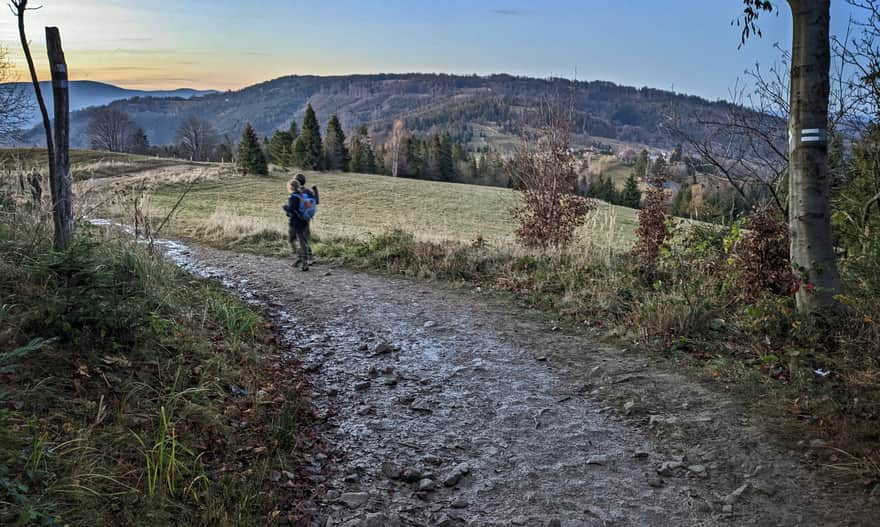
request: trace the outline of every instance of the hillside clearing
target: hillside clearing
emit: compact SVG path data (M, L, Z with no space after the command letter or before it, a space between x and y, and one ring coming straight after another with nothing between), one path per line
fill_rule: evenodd
M360 174L305 172L309 185L318 185L322 201L312 227L313 233L324 239L338 237L362 241L391 230L403 230L424 241L451 241L469 243L479 239L498 247L513 246L515 225L509 211L517 202L517 193L508 189ZM247 176L206 181L190 189L172 228L184 234L199 228L221 228L227 236L248 236L267 230L286 232L286 218L280 208L286 197L285 185L294 173L274 169L269 177ZM591 245L623 251L633 244L638 211L627 208L601 204L579 233L580 245ZM157 187L152 195L152 205L161 211L171 207L185 187L179 183Z

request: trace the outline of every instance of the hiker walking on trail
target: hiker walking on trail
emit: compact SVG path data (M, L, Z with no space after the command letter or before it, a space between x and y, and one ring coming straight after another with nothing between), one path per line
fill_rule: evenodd
M302 271L308 271L311 258L310 235L309 223L316 211L317 202L313 193L304 187L297 179L293 179L288 184L289 197L287 202L283 207L289 219L289 242L294 256L299 255L294 265L301 265Z
M302 193L313 198L316 206L320 204L319 193L317 186L313 186L310 188L306 188L306 178L302 173L298 173L295 177L296 180L300 185ZM314 264L314 260L311 245L310 222L306 222L306 237L308 241L308 257L310 265Z

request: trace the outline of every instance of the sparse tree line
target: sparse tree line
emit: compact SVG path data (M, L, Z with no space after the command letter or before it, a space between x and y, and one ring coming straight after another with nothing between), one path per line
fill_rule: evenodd
M221 136L208 120L190 115L178 127L174 143L170 145L151 145L146 132L125 111L112 106L93 109L87 130L90 147L100 150L186 159L194 161L236 162L245 173L268 174L268 163L284 168L396 175L409 178L448 181L498 186L510 186L510 178L503 172L501 156L487 147L470 153L463 142L445 131L424 135L406 132L400 120L396 122L386 142L376 142L365 124L359 127L347 138L337 114L332 114L322 132L313 108L308 104L301 130L293 119L288 129L278 130L269 138L260 139L253 127L248 123L236 148L228 136Z

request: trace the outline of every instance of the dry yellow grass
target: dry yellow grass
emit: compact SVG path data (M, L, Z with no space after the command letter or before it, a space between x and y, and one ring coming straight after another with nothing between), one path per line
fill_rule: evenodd
M411 233L422 241L454 241L468 243L480 238L495 246L513 246L515 225L509 211L517 204L518 197L514 190L359 174L306 172L308 184L319 186L321 198L318 214L312 224L312 231L323 238L345 237L362 240L395 229ZM269 177L243 176L212 179L199 184L189 192L176 218L175 230L185 232L223 232L225 237L234 238L270 231L285 232L287 220L281 208L287 197L285 186L294 173L275 169ZM586 224L579 232L579 240L573 250L601 247L615 250L628 248L633 242L637 216L634 210L602 204L589 217ZM172 183L155 189L152 202L159 209L171 207L186 185Z

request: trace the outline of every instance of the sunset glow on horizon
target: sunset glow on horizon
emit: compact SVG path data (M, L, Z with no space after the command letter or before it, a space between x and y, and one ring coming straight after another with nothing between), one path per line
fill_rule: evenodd
M175 2L159 0L45 0L41 9L27 12L27 29L42 79L48 78L43 40L43 26L56 25L61 30L72 79L105 82L133 89L236 89L284 75L299 74L327 75L388 72L503 73L541 77L553 76L608 80L620 84L672 89L713 99L724 98L742 71L757 61L767 65L779 59L774 42L786 46L790 38L789 8L761 20L764 36L738 50L739 28L730 26L743 6L738 0L708 2L693 0L615 2L611 0L538 2L519 0L474 3L461 0L416 3L395 0L379 2L328 1L318 5L308 2L182 0ZM22 75L26 72L14 20L9 13L0 25L0 42L8 48ZM832 17L833 33L842 31L849 13L844 2L834 2Z

